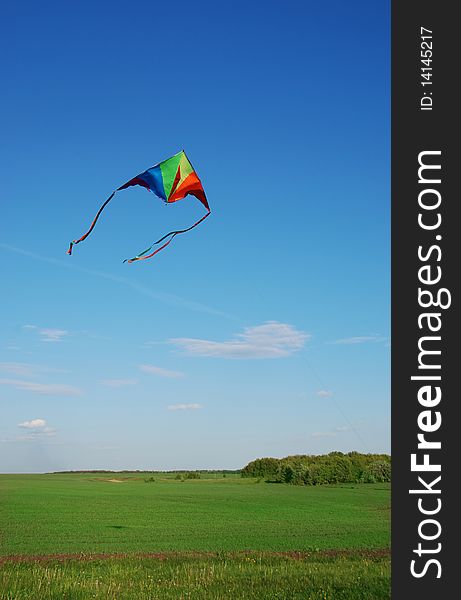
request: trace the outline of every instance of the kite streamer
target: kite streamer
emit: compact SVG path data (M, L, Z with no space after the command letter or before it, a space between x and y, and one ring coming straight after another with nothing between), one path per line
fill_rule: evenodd
M171 243L175 236L189 231L194 228L210 215L211 211L201 182L184 151L182 151L172 157L161 162L133 178L114 191L101 206L87 232L80 238L71 242L67 253L71 256L73 246L85 240L94 228L102 212L117 192L135 185L139 185L152 192L167 203L172 203L182 199L189 195L195 196L203 205L207 211L205 215L191 226L185 229L172 231L162 237L145 250L133 258L123 261L130 263L140 260L144 260L152 257ZM152 249L165 240L167 240L164 244L148 254Z

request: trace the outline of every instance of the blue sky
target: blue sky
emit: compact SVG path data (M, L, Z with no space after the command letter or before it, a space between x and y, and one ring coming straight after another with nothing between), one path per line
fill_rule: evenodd
M236 2L228 5L214 2L83 2L70 5L56 2L10 4L1 8L2 117L2 210L0 250L3 283L0 352L0 472L29 472L78 468L111 469L237 468L259 456L353 450L377 452L390 451L389 285L389 7L387 2ZM154 260L122 264L171 229L186 227L203 215L203 208L193 196L169 206L139 187L120 192L105 210L92 235L67 257L68 242L84 234L100 205L117 186L184 147L204 184L212 211L210 218L191 232L178 238Z

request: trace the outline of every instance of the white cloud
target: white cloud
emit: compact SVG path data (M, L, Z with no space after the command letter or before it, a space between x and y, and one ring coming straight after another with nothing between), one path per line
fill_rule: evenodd
M370 335L368 336L358 336L340 339L330 342L333 344L361 344L371 342L382 342L387 340L387 338L377 335Z
M65 330L59 329L48 328L44 328L39 330L41 336L41 340L45 342L58 342L62 341L63 337L67 336L69 332Z
M108 379L106 380L102 380L101 379L100 384L110 387L118 388L121 387L130 386L138 384L138 380L136 379Z
M167 408L171 411L186 410L195 410L204 408L205 407L201 404L197 403L182 403L180 404L169 405Z
M139 369L144 372L154 374L162 377L171 378L180 378L184 377L184 373L178 371L170 370L159 367L153 365L149 365L143 364L144 365L139 365Z
M34 325L26 324L28 325L23 325L23 329L34 331L40 336L40 340L44 342L58 342L62 341L65 336L69 335L69 332L67 330L55 328L42 328Z
M0 385L11 386L21 390L44 395L51 395L74 396L81 394L81 390L73 386L62 384L46 384L20 380L14 379L0 379Z
M42 373L57 372L66 372L63 370L54 368L42 365L38 365L26 363L14 362L0 362L0 370L2 370L19 376L26 377L30 377L36 374Z
M334 396L333 395L333 392L330 390L318 390L316 394L317 394L317 396L325 398Z
M334 429L335 430L328 431L314 432L310 434L312 435L310 436L319 438L326 437L334 437L338 435L340 433L351 431L351 427L347 426L339 426Z
M27 377L33 375L32 365L24 363L6 362L2 362L0 365L0 370L15 374L16 375L23 376Z
M299 351L310 337L307 333L298 330L291 325L273 321L269 321L261 325L245 328L243 332L235 335L235 339L221 342L209 340L190 338L175 338L168 341L191 355L195 356L218 357L229 359L248 359L277 358L291 355L294 352Z
M32 430L25 434L15 438L16 441L37 441L45 438L56 437L56 430L51 428L44 428L46 429Z
M27 421L18 424L18 427L27 430L25 434L19 436L9 441L35 441L40 440L45 438L54 437L56 434L56 429L48 427L46 420L41 418L38 418Z
M25 421L21 423L18 424L18 427L22 428L31 429L37 429L46 427L46 422L44 419L38 418L37 419L33 419L29 421Z
M171 294L148 288L138 284L128 277L120 277L104 272L92 270L78 266L69 262L36 254L36 253L0 242L0 249L29 257L35 260L47 263L55 266L105 279L125 286L138 293L158 301L169 305L182 307L190 310L207 313L222 317L227 319L236 320L236 317L202 304ZM26 325L25 328L36 328L36 325Z

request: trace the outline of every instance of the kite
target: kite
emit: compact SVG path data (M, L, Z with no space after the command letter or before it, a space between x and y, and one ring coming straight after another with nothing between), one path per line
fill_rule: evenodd
M149 259L169 245L175 236L187 232L194 228L210 215L211 211L201 182L184 151L184 150L139 174L112 192L112 193L102 205L96 215L88 231L81 238L71 241L67 254L71 255L73 246L85 240L94 228L102 212L117 192L135 185L139 185L152 192L167 204L175 202L184 198L189 194L195 196L203 205L207 211L203 217L187 229L172 231L155 242L148 248L133 258L123 261L130 263L140 260ZM163 245L148 254L154 247L167 239Z

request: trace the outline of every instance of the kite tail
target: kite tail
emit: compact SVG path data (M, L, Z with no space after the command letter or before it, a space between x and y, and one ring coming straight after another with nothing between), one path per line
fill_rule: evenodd
M100 208L93 221L89 229L82 237L77 240L70 241L69 249L67 250L67 254L71 255L72 253L73 246L79 243L87 238L94 228L99 217L103 210L113 197L116 192L115 190L103 204Z
M130 263L141 260L149 259L169 245L175 236L189 231L194 228L210 215L211 211L209 209L207 213L189 228L170 232L155 242L148 248L133 258L122 261ZM146 255L153 247L165 240L165 239L171 236L171 238L167 242L150 254Z

